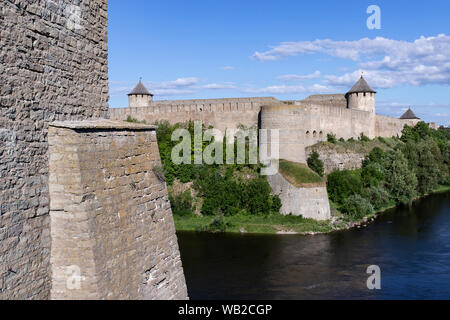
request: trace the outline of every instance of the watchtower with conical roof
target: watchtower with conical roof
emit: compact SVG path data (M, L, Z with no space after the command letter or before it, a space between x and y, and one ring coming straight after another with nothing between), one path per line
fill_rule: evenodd
M358 81L346 95L347 103L347 108L365 111L375 113L376 91L374 91L366 81L362 75Z
M150 106L153 100L153 94L151 94L143 84L141 80L138 83L131 93L128 94L129 102L129 107L146 107Z

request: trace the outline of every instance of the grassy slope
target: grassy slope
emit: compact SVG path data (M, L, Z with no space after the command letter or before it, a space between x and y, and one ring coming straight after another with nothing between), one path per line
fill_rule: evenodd
M325 181L318 174L313 171L305 164L296 163L284 160L280 160L279 169L280 173L292 184L297 187L311 187L317 185L325 185Z
M276 215L264 216L236 215L237 216L224 217L224 222L229 224L226 230L227 232L236 233L241 232L242 227L247 233L266 233L289 232L303 233L308 232L316 232L325 233L333 230L329 221L320 222L310 219L304 219L300 217ZM177 231L198 231L207 226L213 221L214 217L201 217L197 216L181 217L174 216Z

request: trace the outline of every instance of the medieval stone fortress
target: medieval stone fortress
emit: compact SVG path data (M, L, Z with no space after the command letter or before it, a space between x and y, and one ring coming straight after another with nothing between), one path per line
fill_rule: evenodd
M405 125L415 126L420 120L410 109L399 119L376 114L376 93L362 76L346 94L313 95L304 100L283 102L271 97L195 100L157 101L140 80L129 96L129 108L110 109L111 118L117 120L135 119L151 123L164 120L173 124L190 120L201 120L206 127L211 126L223 131L229 128L236 128L240 126L271 130L279 130L279 141L275 147L279 149L279 158L294 162L307 164L307 148L321 141L327 141L327 134L333 134L340 138L358 138L363 134L370 138L399 136ZM331 210L325 185L306 188L296 188L279 173L267 178L274 193L280 196L282 203L281 212L318 220L327 220L331 218ZM271 150L270 144L266 149ZM274 141L268 140L268 144Z
M122 109L108 109L107 0L81 0L75 2L82 13L81 17L71 10L74 1L2 0L0 6L0 299L186 299L188 295L166 185L152 169L161 164L154 126L123 122L128 116L151 123L167 119L172 123L199 119L221 130L240 125L280 130L280 158L303 163L306 159L306 148L325 139L329 132L345 138L358 137L362 132L369 137L399 135L404 125L417 123L418 119L409 111L401 120L375 114L375 92L362 77L346 95L328 95L312 96L304 100L285 103L272 98L249 98L206 100L154 101L151 94L140 83L130 95L130 107ZM284 202L284 212L292 212L319 219L330 218L328 201L325 188L296 189L275 175L270 183Z

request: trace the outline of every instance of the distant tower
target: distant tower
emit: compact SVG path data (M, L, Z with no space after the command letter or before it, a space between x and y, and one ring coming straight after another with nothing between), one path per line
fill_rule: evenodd
M410 107L400 118L400 119L405 120L420 120L420 118L416 116L414 112L413 112Z
M371 112L371 113L375 113L376 91L373 90L362 76L358 81L353 87L346 95L347 103L347 108Z
M129 107L147 107L151 105L153 98L153 94L150 93L140 80L136 87L134 88L132 92L128 94L129 102Z

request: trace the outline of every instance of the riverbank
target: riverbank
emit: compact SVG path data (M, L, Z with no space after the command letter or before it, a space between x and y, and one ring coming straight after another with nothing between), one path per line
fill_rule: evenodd
M309 235L326 234L332 232L364 227L371 223L380 215L389 210L398 207L394 203L384 208L357 221L351 221L343 219L339 214L328 221L317 221L300 217L276 215L276 214L265 216L239 215L220 217L189 215L190 216L174 216L176 231L218 232L236 233L271 234L298 234ZM450 186L439 186L436 190L428 195L414 199L416 200L433 194L450 192Z

